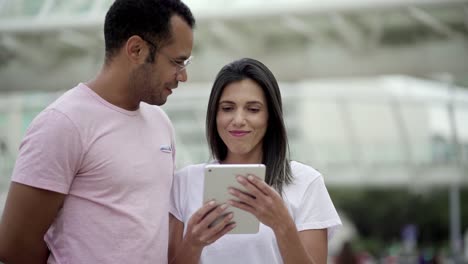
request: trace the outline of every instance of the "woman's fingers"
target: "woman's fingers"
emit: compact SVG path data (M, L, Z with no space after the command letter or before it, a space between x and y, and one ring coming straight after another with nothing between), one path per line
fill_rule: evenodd
M247 178L249 182L253 184L256 188L260 190L263 194L268 196L272 194L272 189L267 183L256 176L254 175L248 175Z
M224 224L220 224L220 226L223 228L219 231L213 236L208 240L208 244L210 244L214 242L224 235L232 230L236 227L236 223L234 222L228 221L228 222L223 225Z
M251 175L247 175L247 177L239 175L236 180L247 190L245 191L230 187L229 193L238 199L232 199L228 202L232 206L248 212L254 215L264 224L271 227L277 225L279 220L284 219L282 215L288 215L287 210L284 206L284 203L280 195L271 187L258 177Z
M232 222L233 217L233 213L228 213L218 217L215 221L206 228L202 234L201 233L200 240L205 244L203 245L208 245L214 242L222 236L236 227L235 222Z
M260 199L267 194L263 193L260 189L258 189L256 185L255 185L251 182L245 177L240 175L239 174L236 178L237 181L245 188L248 193L257 199Z
M237 201L232 199L228 201L231 206L235 207L248 212L256 216L257 214L255 208L247 204L240 201Z
M217 205L219 204L208 202L203 206L193 215L188 224L187 237L194 245L206 246L214 242L220 237L234 228L235 226L234 222L232 222L233 216L233 212L226 212L227 204Z
M201 222L207 214L211 211L217 206L218 206L214 200L211 200L204 204L201 208L196 211L190 219L188 224L197 224Z
M218 236L219 239L219 235L225 228L225 227L231 224L235 224L236 223L232 222L233 217L233 213L229 212L222 215L217 218L209 225L207 230L202 237L204 240L210 243L215 242ZM233 228L236 226L232 227Z
M205 227L210 227L211 224L219 217L223 214L224 214L226 209L228 206L228 204L223 204L219 206L218 206L207 213L203 219L199 222L200 226Z
M234 196L238 198L240 202L244 203L248 205L253 206L257 200L256 197L248 193L246 193L235 188L231 188L233 187L229 188L229 193Z

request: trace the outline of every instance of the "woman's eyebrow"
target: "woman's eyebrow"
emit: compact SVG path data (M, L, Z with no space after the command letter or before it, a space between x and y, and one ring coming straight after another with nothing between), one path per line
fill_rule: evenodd
M247 104L255 104L264 105L261 101L248 101Z
M219 104L227 103L228 104L235 104L233 101L225 100L221 101L220 100Z

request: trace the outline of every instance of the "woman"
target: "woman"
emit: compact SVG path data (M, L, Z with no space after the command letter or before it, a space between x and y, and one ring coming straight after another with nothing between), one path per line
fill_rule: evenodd
M341 222L325 187L323 178L319 172L308 166L288 159L288 145L282 110L282 102L279 88L276 79L267 67L258 61L246 58L231 63L222 68L216 78L209 99L206 121L207 139L214 159L212 163L229 164L239 164L262 163L266 165L265 183L252 175L240 176L236 179L249 191L252 196L246 195L234 188L229 190L233 197L227 204L217 204L214 200L203 204L203 171L205 164L192 165L184 168L175 175L170 220L169 263L226 263L289 263L293 264L306 263L327 263L327 238ZM236 226L232 222L232 213L228 213L229 205L250 212L262 222L258 234L224 235ZM213 226L209 225L222 214L224 219Z

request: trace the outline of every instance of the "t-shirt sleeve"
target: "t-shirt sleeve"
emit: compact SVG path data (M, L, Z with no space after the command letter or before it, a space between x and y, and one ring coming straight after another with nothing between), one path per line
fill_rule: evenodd
M328 193L322 176L319 176L310 183L303 196L296 220L296 225L299 231L314 229L322 229L326 228L328 231L328 238L330 239L337 228L341 225L341 221Z
M82 142L77 128L69 118L59 111L52 109L47 109L40 113L33 121L29 127L21 144L12 177L12 181L38 188L44 189L61 193L66 194L68 193L72 182L79 169L81 162L83 150Z
M183 189L182 172L181 173L180 171L175 173L172 186L170 204L170 213L179 220L179 221L184 222L183 216L183 212L182 208L183 208L184 193Z

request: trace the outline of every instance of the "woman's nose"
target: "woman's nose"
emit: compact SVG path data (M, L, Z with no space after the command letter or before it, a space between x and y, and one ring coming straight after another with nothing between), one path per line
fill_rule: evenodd
M234 125L240 126L245 124L245 116L243 112L241 111L236 111L234 117L233 116L233 121Z

